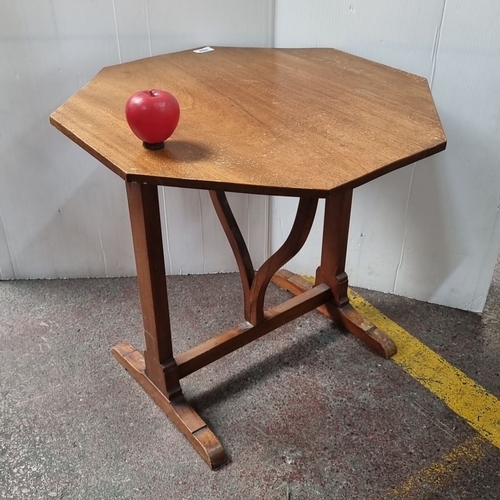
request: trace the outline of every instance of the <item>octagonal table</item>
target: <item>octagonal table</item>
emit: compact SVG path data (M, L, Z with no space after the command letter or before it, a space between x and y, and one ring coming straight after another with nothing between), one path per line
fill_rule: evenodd
M126 181L146 344L144 355L126 342L113 347L113 354L179 428L210 467L221 465L227 458L218 439L182 395L180 379L290 321L316 308L388 359L397 351L393 341L351 308L347 294L348 278L344 271L353 188L445 149L446 140L426 79L332 49L272 49L218 48L202 53L187 51L154 57L104 68L95 78L58 108L50 117L50 123ZM243 286L245 323L176 356L172 347L157 185L209 190L213 204L235 255ZM300 197L298 209L290 234L280 249L256 271L226 197L225 191ZM146 150L131 132L124 117L124 105L131 92L152 88L165 88L177 97L182 110L178 129L162 150ZM311 229L319 197L326 200L321 260L314 285L281 268L301 249ZM295 294L293 298L270 310L264 311L264 295L271 280Z

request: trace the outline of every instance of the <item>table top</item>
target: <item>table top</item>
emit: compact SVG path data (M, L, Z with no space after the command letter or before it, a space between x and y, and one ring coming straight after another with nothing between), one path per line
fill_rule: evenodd
M147 182L162 185L266 194L325 197L331 190L351 188L445 149L446 139L426 79L332 49L215 48L212 52L195 53L191 50L148 58L105 68L50 116L52 124L121 177L130 182ZM177 129L161 151L146 150L130 130L125 119L124 104L131 93L152 88L164 89L172 93L180 102L181 118Z

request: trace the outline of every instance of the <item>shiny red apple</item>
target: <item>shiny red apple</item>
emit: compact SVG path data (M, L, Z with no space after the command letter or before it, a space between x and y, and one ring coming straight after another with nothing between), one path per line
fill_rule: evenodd
M180 108L178 102L174 96L167 91L152 89L137 92L129 97L125 106L125 113L127 121L131 129L136 136L143 141L143 146L148 149L159 149L164 147L164 141L172 135L177 126L180 115Z

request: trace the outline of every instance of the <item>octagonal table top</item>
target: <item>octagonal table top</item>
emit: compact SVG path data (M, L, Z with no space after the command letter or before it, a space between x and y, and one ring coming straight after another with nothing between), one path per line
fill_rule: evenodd
M426 79L333 49L217 48L210 52L196 53L191 50L148 58L105 68L86 85L51 114L51 123L75 142L128 182L146 182L161 185L267 194L324 197L334 189L349 189L445 149L446 138ZM178 127L163 149L154 151L145 149L129 128L125 118L124 104L131 93L154 88L168 90L179 100L181 115Z

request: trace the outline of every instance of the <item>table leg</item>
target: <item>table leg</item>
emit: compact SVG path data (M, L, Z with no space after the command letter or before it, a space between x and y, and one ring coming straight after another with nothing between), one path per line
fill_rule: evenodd
M173 354L167 292L157 187L153 185L128 183L127 190L141 304L146 344L144 356L129 344L123 343L114 347L112 351L115 357L132 375L188 439L199 454L212 468L226 462L226 455L219 441L206 424L187 402L182 393L179 380L178 367Z
M331 289L333 298L317 309L355 335L371 348L386 358L392 357L396 352L396 346L389 336L369 322L350 305L347 293L348 285L348 277L345 271L345 266L352 197L352 190L342 192L333 193L326 199L321 262L316 273L315 285L325 284ZM295 294L299 294L311 288L312 285L302 278L287 271L283 270L274 275L273 282Z

